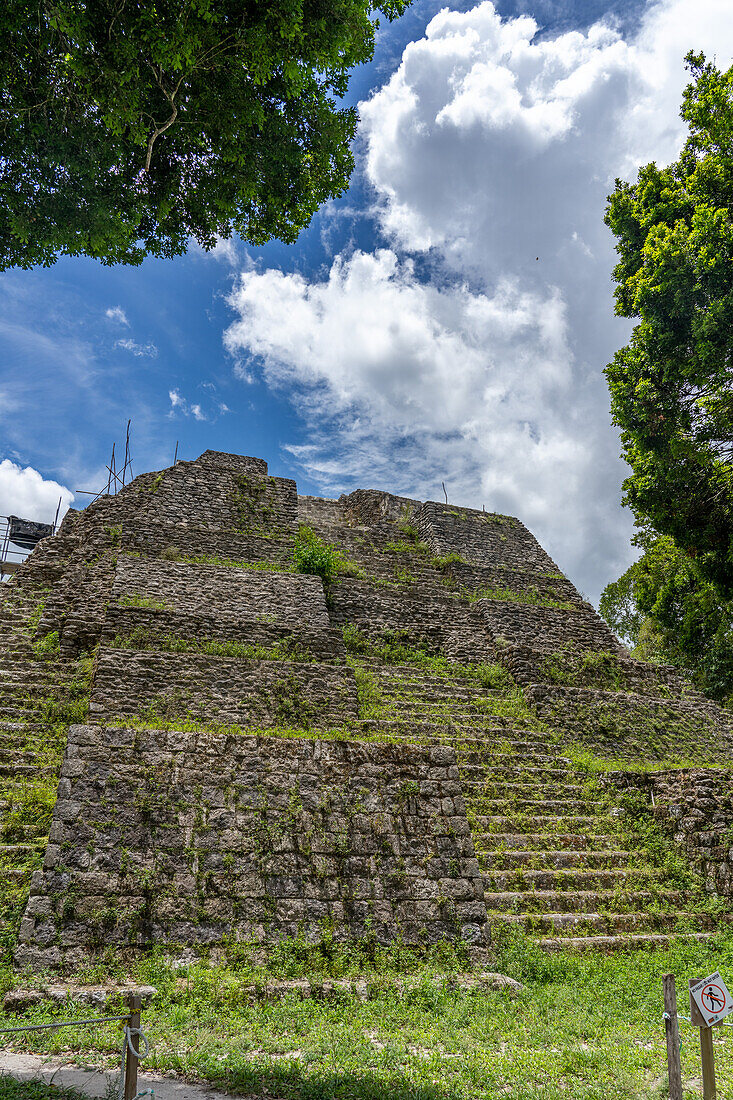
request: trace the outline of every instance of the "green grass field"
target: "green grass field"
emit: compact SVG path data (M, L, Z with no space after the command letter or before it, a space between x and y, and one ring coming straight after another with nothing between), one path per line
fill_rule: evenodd
M0 1076L0 1100L83 1100L83 1095L73 1089L64 1089L38 1081L29 1081L21 1082L12 1080L8 1077Z
M605 955L554 956L542 954L521 938L500 946L495 968L526 983L516 998L505 992L447 990L441 977L450 958L428 960L417 970L409 952L378 955L370 965L366 957L335 952L317 965L314 953L282 952L265 971L244 962L219 968L202 963L173 969L156 955L137 962L134 977L157 987L159 996L143 1016L152 1051L144 1067L201 1080L238 1094L305 1100L533 1100L625 1100L666 1097L666 1063L660 975L668 970L676 973L681 1013L687 1014L687 980L719 969L733 981L733 937L719 937L704 946L677 945L668 951ZM116 1024L78 1032L34 1033L6 1044L17 1051L52 1053L109 1068L118 1064L121 1035ZM324 975L365 975L372 985L367 1000L346 992L335 1000L301 999L292 994L278 1001L254 1001L243 993L244 985L273 976L290 977L314 972ZM715 1032L719 1100L733 1100L733 1028L719 1027ZM683 1023L682 1063L687 1099L701 1096L698 1033ZM390 982L397 972L412 971L408 990L400 992ZM27 1020L52 1018L42 1004L27 1014ZM26 1094L3 1093L0 1085L0 1100ZM72 1019L79 1009L56 1014Z

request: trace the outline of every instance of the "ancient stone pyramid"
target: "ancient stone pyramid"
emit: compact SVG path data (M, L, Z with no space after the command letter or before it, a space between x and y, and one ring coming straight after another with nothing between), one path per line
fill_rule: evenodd
M71 968L104 945L267 943L284 935L394 938L429 944L445 938L463 941L478 959L501 930L521 927L548 949L664 942L669 935L706 936L720 919L733 888L731 776L733 717L696 693L672 669L635 662L518 519L367 490L333 500L298 496L293 480L270 477L262 460L206 451L198 460L140 476L122 491L66 516L59 534L42 542L2 592L0 707L3 793L0 808L4 946L20 964ZM313 564L313 533L342 552L339 573L331 579L295 570L294 546ZM671 869L665 844L685 859ZM598 759L622 761L610 775Z

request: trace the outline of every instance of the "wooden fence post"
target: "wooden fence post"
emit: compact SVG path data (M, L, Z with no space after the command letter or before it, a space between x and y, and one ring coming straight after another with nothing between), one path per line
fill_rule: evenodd
M691 1023L700 1028L700 1037L703 1089L703 1100L716 1100L717 1094L714 1060L713 1037L712 1027L707 1025L694 999L690 993ZM701 979L690 979L690 989L698 983Z
M125 1056L124 1100L133 1100L137 1095L138 1089L137 1080L139 1059L138 1057L140 1045L138 1033L130 1036L126 1045ZM128 1005L130 1012L127 1026L132 1030L140 1028L141 995L130 993L128 997Z
M674 975L669 973L662 975L664 997L665 1023L669 1085L669 1100L683 1100L680 1053L680 1042L676 992Z

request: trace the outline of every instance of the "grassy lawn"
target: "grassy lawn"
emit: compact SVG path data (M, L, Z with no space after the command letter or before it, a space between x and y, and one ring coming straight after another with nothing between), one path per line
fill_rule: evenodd
M616 955L548 956L520 939L503 944L496 960L497 969L527 983L519 996L482 990L450 991L439 978L436 959L414 972L402 993L389 982L395 971L410 969L409 956L380 958L368 978L372 984L368 1000L347 992L335 1000L300 999L293 994L277 1001L253 1001L243 993L243 985L266 975L246 963L220 968L201 963L174 970L154 956L136 963L135 978L156 985L160 995L143 1016L152 1051L144 1067L200 1079L232 1092L307 1100L483 1100L505 1097L511 1100L624 1100L665 1097L665 1049L660 976L665 970L676 973L681 1013L687 1013L687 980L719 970L733 982L733 938L720 937L712 944ZM117 1064L121 1036L115 1024L78 1032L37 1033L7 1044L17 1051L53 1053L109 1067ZM733 1100L733 1027L715 1031L719 1100ZM683 1024L682 1058L687 1098L701 1096L698 1032ZM313 970L314 960L283 954L268 967L267 975L292 976ZM319 973L364 973L364 958L354 961L337 954ZM27 1018L50 1019L51 1011L41 1004ZM72 1019L79 1011L58 1013Z
M0 1075L0 1100L86 1100L81 1093L73 1089L60 1088L38 1081L29 1081L21 1082L13 1080L9 1077Z

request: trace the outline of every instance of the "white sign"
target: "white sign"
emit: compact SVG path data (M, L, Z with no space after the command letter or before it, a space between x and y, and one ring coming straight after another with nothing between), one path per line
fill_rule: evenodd
M703 979L690 988L690 993L701 1012L707 1026L717 1024L730 1013L733 1012L733 999L718 971L708 977Z

